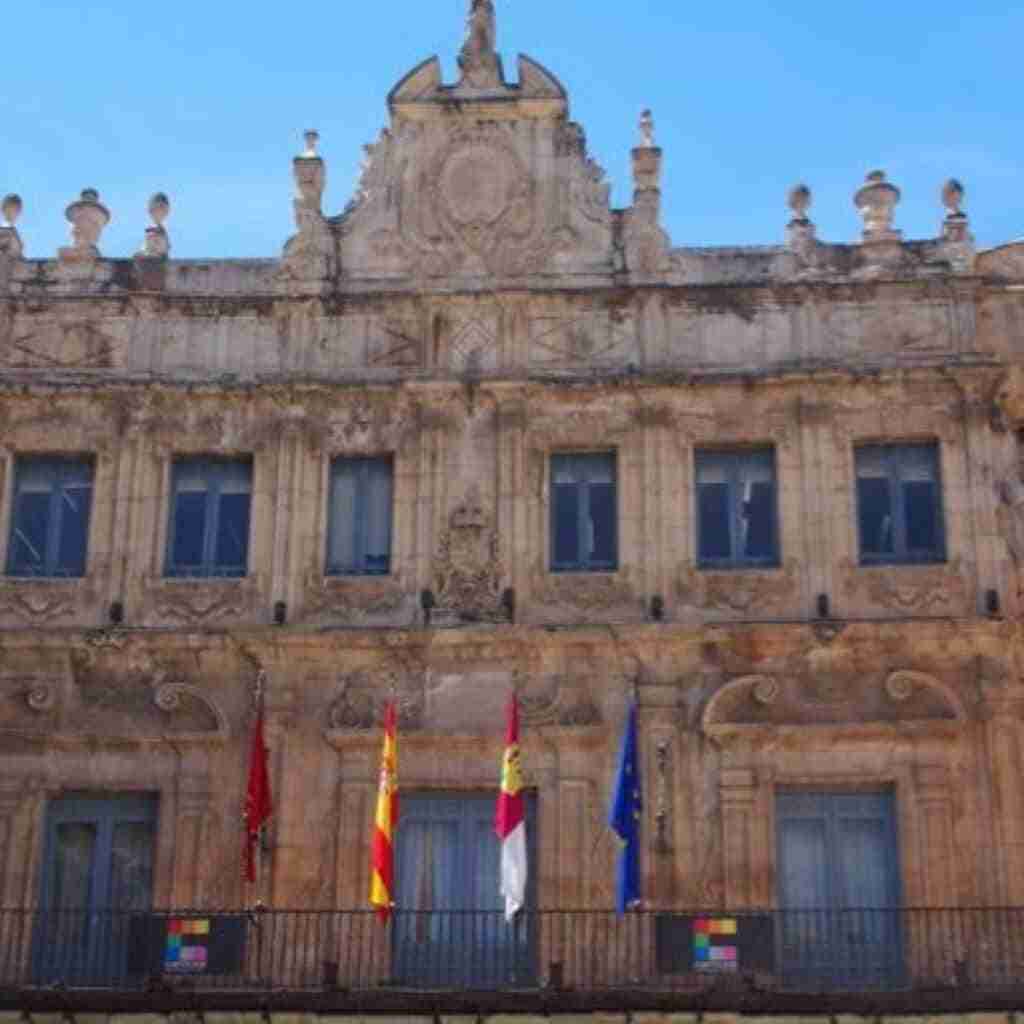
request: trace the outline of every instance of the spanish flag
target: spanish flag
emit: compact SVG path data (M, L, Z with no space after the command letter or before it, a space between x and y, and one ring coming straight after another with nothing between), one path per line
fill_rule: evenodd
M501 874L500 891L505 900L506 918L510 923L525 903L527 872L527 860L525 810L521 771L517 701L515 695L509 701L505 749L502 766L501 787L496 806L495 831L501 842Z
M394 702L388 702L385 709L383 743L379 784L372 848L370 902L383 922L387 922L393 906L394 884L394 856L393 837L398 818L399 806L397 775L397 717Z

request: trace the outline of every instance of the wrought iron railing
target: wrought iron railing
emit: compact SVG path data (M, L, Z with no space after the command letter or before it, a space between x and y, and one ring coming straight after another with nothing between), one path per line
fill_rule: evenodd
M325 992L406 990L502 992L514 990L696 992L735 982L762 991L828 993L1024 988L1024 908L981 909L873 909L716 912L643 910L620 917L612 912L547 910L522 913L510 925L498 911L397 911L385 925L370 911L162 911L0 910L0 990L184 988L188 990Z

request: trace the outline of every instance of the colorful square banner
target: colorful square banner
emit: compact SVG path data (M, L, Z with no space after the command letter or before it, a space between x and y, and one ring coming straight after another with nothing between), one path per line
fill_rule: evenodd
M738 921L733 918L701 918L693 920L693 968L698 971L724 973L731 973L739 971Z
M209 963L210 919L182 919L172 918L167 921L164 970L168 972L185 973L199 973L207 970Z

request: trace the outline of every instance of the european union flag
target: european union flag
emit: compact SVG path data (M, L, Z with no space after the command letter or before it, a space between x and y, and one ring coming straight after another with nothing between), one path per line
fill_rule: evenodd
M616 905L619 914L623 914L632 905L640 900L640 876L639 853L642 804L641 778L637 746L636 702L630 704L625 731L623 735L618 770L609 817L610 827L615 831L622 843L618 860Z

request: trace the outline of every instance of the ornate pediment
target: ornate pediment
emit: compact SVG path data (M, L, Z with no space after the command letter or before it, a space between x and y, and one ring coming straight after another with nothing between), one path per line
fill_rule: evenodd
M707 702L702 717L702 732L716 741L770 736L784 729L818 727L859 729L867 726L903 729L914 726L929 728L955 727L967 718L963 704L951 689L933 676L918 671L900 670L882 677L840 678L838 686L816 678L814 671L783 676L760 674L743 676L725 683Z

